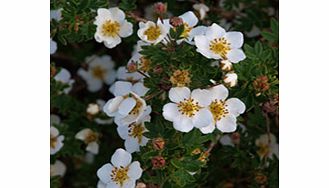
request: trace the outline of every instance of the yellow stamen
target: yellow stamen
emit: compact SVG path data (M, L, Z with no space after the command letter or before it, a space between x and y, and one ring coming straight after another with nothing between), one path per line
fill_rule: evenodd
M129 127L129 136L133 137L138 139L138 143L141 144L142 142L143 133L145 132L145 129L143 125L142 124L138 124L132 123L134 124L131 124L127 127Z
M117 168L119 167L114 167L110 175L112 180L117 184L120 184L120 186L123 186L124 182L129 179L128 174L128 169L129 171L128 167L124 168L124 167Z
M155 41L161 34L161 31L159 26L153 26L149 27L145 32L144 30L144 35L148 36L147 37L147 40L151 41Z
M107 20L107 22L106 20L102 26L102 31L101 31L104 36L109 37L113 37L117 36L120 30L120 25L117 21Z
M57 137L52 137L51 135L50 142L50 147L54 149L56 147L57 143Z
M102 80L104 79L106 74L106 70L99 66L96 66L92 68L92 75L97 78Z
M92 131L90 132L89 133L88 135L87 133L85 140L83 141L87 144L89 144L90 143L98 140L98 134Z
M216 54L220 55L223 59L227 59L227 55L230 50L231 50L230 45L230 44L226 39L222 37L223 38L218 38L211 41L210 40L210 44L209 46L210 50Z
M139 69L144 72L148 72L150 69L151 61L148 59L144 57L142 57L140 58L140 62L141 62L139 66L141 67Z
M195 113L199 111L201 107L198 104L198 102L195 102L194 99L190 98L188 99L184 99L184 101L179 102L177 106L178 106L179 110L179 113L180 111L182 115L185 115L191 117L195 115Z
M212 102L209 106L209 108L212 114L213 114L214 120L215 121L219 121L223 116L224 118L227 113L228 115L228 110L226 109L227 105L221 100L217 100L217 99L213 101Z
M181 33L181 37L185 38L189 37L189 34L192 29L192 27L188 27L190 26L186 23L184 23L184 30L182 34Z

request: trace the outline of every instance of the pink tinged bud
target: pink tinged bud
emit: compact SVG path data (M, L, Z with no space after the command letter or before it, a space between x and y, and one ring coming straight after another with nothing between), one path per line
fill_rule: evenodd
M178 17L173 17L171 18L170 19L170 23L173 27L177 27L183 24L183 22L182 18Z
M161 15L165 13L166 13L167 9L167 5L161 2L157 2L159 3L155 3L154 6L154 12L157 14Z

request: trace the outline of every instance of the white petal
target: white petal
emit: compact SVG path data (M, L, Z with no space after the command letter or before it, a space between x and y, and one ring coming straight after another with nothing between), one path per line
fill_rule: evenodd
M110 71L109 70L104 79L104 82L108 85L112 84L115 80L116 78L116 72L113 70Z
M57 74L56 75L54 78L56 81L59 81L63 83L68 83L70 80L71 76L70 72L66 69L65 68L61 68L60 72Z
M121 167L119 166L126 167L131 163L132 158L131 154L126 151L123 149L119 148L119 150L118 148L112 156L111 161L111 163L116 167Z
M173 125L176 130L183 132L188 132L192 130L193 128L193 124L191 118L189 118L185 117L181 115L177 117L174 120Z
M129 153L138 152L140 151L140 146L137 139L130 137L129 137L125 140L124 144L127 152L128 151Z
M120 28L119 35L124 38L129 36L132 35L133 31L133 26L130 22L126 21L124 21Z
M191 97L197 102L198 102L201 107L203 107L207 106L211 103L210 92L208 90L204 89L194 89L191 94Z
M120 22L124 20L125 18L125 13L123 11L116 7L112 7L114 8L109 8L109 10L111 14L112 18Z
M198 19L195 14L191 11L189 11L180 16L178 16L184 20L182 21L186 23L190 26L188 27L193 27L198 23Z
M211 113L207 108L204 108L202 109L194 115L194 116L192 120L194 126L198 128L204 127L209 125L213 120L213 117Z
M211 52L209 48L209 40L205 37L207 36L199 35L197 37L196 35L194 39L195 43L195 44L197 48L197 52L201 53L204 56L210 59L212 58L216 59L220 59L221 58L220 55L217 55Z
M86 80L87 82L88 87L87 85L87 87L88 91L92 92L96 92L100 90L101 89L103 85L103 81L98 79L90 78L92 79Z
M110 175L113 168L113 166L109 163L108 163L104 165L99 169L98 168L97 174L98 178L103 182L106 184L107 183L109 183L111 179Z
M240 61L244 60L246 57L244 53L241 49L232 49L232 50L228 52L227 56L228 60L229 60L233 63L238 63Z
M106 184L99 180L97 184L97 188L106 188Z
M90 130L92 129L86 128L84 129L83 129L76 134L75 137L77 139L81 140L85 140L86 136L90 134L90 133L94 131Z
M99 144L96 142L92 142L88 144L86 148L86 151L88 151L94 154L98 154L99 150Z
M169 92L169 99L174 102L176 103L180 103L179 102L184 100L185 99L191 98L190 97L191 92L189 88L185 87L173 87L175 88L171 88Z
M116 182L111 181L110 182L106 184L106 188L122 188L120 185L115 183Z
M194 37L195 36L200 35L204 35L207 29L207 27L205 26L198 26L194 28L190 31L189 36L190 39L191 37L191 41Z
M230 44L231 47L234 48L241 48L243 44L244 40L243 38L243 34L241 32L237 32L233 31L231 32L227 32L224 37L227 39Z
M129 94L130 91L132 91L132 84L130 82L124 81L117 81L116 83L115 81L113 88L114 86L113 92L114 90L113 94L116 96L123 96Z
M138 95L141 96L143 96L148 92L149 88L146 88L142 82L139 82L135 83L132 87L132 91Z
M225 102L227 106L227 108L230 114L234 114L232 115L237 116L243 113L244 113L244 112L246 108L245 104L240 100L237 98L231 98L229 99Z
M176 104L172 103L169 103L163 106L163 112L162 114L165 119L169 121L174 121L174 119L181 113L178 110L178 108Z
M134 98L130 97L129 97L125 99L124 99L119 106L118 111L121 115L128 115L130 111L134 108L136 104L136 100Z
M64 175L66 171L66 167L64 163L59 160L56 160L55 163L50 165L50 172L51 176L64 176Z
M122 139L127 139L129 136L128 137L129 133L128 134L129 129L128 126L118 126L117 129L117 131L119 135Z
M222 145L229 146L234 146L234 145L230 136L230 135L227 134L225 135L220 138L220 142Z
M215 99L220 100L225 100L228 96L229 93L227 88L223 85L222 84L215 86L209 89L210 93L210 97L213 102Z
M215 123L213 122L211 123L207 126L199 128L200 130L203 134L207 134L212 133L215 129Z
M236 120L235 116L231 115L226 115L226 116L221 119L222 120L217 121L216 125L219 130L224 133L228 133L233 132L235 131L237 127Z
M108 18L111 17L110 11L107 9L103 8L99 8L97 11L97 17L104 17Z
M50 40L50 54L54 54L57 50L57 43L51 39Z
M215 38L220 38L224 36L226 32L225 33L225 29L224 29L220 26L215 23L214 23L209 27L208 28L206 32L206 37L210 40L217 39Z
M121 43L121 38L118 36L114 36L116 37L111 38L113 37L109 38L106 38L106 40L104 40L104 44L107 48L111 48L110 49L115 47L116 46Z
M143 171L141 167L140 168L140 163L138 161L134 161L129 167L128 174L128 176L132 179L136 180L140 178L142 174Z
M111 99L104 105L103 110L108 116L113 117L115 112L118 110L119 106L123 100L123 97L121 96L117 96L119 97L116 97L112 99Z
M50 129L50 135L53 137L57 137L59 134L59 132L57 128L53 126L51 126Z
M122 188L134 188L136 183L136 181L129 179L125 182L124 183Z

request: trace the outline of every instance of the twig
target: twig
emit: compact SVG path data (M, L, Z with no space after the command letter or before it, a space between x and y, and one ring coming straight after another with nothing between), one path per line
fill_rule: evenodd
M132 12L128 12L127 15L128 16L138 22L147 22L147 20L143 18L138 16Z
M210 143L206 152L207 153L209 154L216 145L218 142L221 136L222 135L218 134L215 139L215 140Z

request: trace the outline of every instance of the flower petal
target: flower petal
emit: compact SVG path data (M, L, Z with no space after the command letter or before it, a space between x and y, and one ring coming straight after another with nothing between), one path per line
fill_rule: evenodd
M148 92L149 88L145 87L143 83L142 82L139 82L135 83L132 87L132 91L138 95L141 96L143 96Z
M180 16L178 16L184 20L182 21L186 23L190 26L188 27L195 27L193 26L197 25L198 21L198 19L195 14L191 11L189 11Z
M228 133L233 132L235 131L237 127L236 120L235 116L231 115L227 115L224 117L218 121L217 121L216 125L219 130L224 133Z
M91 129L87 128L86 128L84 129L83 129L76 134L75 137L77 139L81 140L85 140L86 136L92 132Z
M174 121L174 119L181 113L179 113L177 105L174 103L169 103L163 106L163 112L162 114L165 119L169 121Z
M124 116L129 114L130 111L134 108L136 104L136 100L134 98L130 97L129 97L125 99L124 99L119 106L118 111L121 115L125 115Z
M237 116L243 113L244 113L244 112L246 108L245 104L240 100L237 98L231 98L229 99L225 102L227 106L227 108L230 114L234 114L232 115Z
M227 32L224 37L227 39L230 44L231 47L234 48L241 48L243 44L244 40L243 38L243 34L240 32L233 31L231 32Z
M116 7L112 7L114 8L109 8L109 10L113 19L118 21L120 22L124 20L125 18L125 13L123 11Z
M140 178L142 174L143 171L141 167L140 168L140 163L137 161L133 161L135 162L131 163L130 167L129 165L128 175L131 179L136 180Z
M227 56L228 60L229 60L233 63L238 63L240 61L244 60L246 57L244 53L241 49L232 49L232 50L228 52Z
M115 86L111 86L113 87L113 94L116 96L123 96L129 94L130 91L132 91L132 84L130 82L124 81L118 81L113 84Z
M185 116L180 115L174 119L173 125L176 130L183 132L190 132L193 128L193 126L192 119L190 118L185 117Z
M125 141L124 143L126 151L130 152L128 153L139 152L140 150L140 146L137 139L136 139L132 137L128 137Z
M103 182L106 184L110 182L111 180L111 179L110 175L113 168L113 166L109 163L108 163L104 165L99 169L98 168L97 174L98 178Z
M209 27L208 28L206 32L206 37L210 40L217 39L215 38L220 38L224 36L226 32L225 29L224 29L220 26L215 23L214 23Z
M176 103L180 103L179 102L189 98L191 93L190 89L186 87L173 87L175 88L171 88L169 92L169 99L174 102Z
M211 123L207 126L198 128L200 129L200 130L203 134L207 134L212 133L215 129L215 123L213 122Z
M88 151L94 154L98 154L99 150L99 144L96 142L92 142L88 144L86 148L86 151Z
M113 117L114 117L114 116L120 105L123 100L124 100L122 96L118 96L116 97L112 99L111 99L107 102L106 103L103 108L103 110L108 116Z
M132 35L133 31L133 26L130 22L126 21L124 21L121 26L120 28L119 35L124 38L129 36Z
M203 107L208 106L211 102L211 98L209 98L210 92L208 90L204 89L194 89L191 94L191 96L195 101L199 103L199 105Z
M124 150L125 149L120 148L119 149L118 148L112 156L111 159L111 163L116 167L121 167L119 166L126 167L131 163L132 158L131 154Z
M128 126L118 126L117 129L117 131L119 135L122 139L127 139L129 136L129 132L128 134L129 130Z
M211 113L208 108L204 108L202 109L194 115L193 119L192 120L194 127L200 128L203 127L207 126L213 121L213 117Z
M115 47L116 46L121 43L121 38L118 36L114 36L116 37L110 37L105 39L104 41L104 45L108 48L110 48L110 49Z
M223 85L221 84L216 86L215 86L209 89L208 89L210 93L210 97L213 102L215 99L220 100L225 100L228 96L229 93L227 88Z

